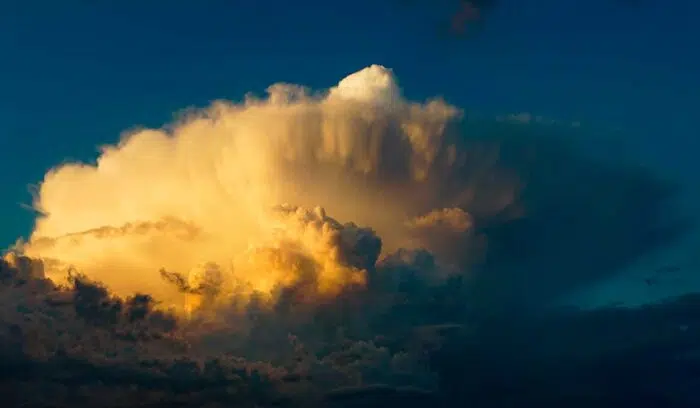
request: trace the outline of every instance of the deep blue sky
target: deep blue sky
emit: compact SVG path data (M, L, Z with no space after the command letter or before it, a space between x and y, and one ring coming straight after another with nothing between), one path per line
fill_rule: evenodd
M12 0L0 4L0 192L0 248L31 229L33 215L18 204L31 202L26 185L39 182L47 169L67 159L93 160L98 145L116 141L121 131L137 125L157 126L169 120L174 111L218 98L240 99L246 91L262 92L267 85L281 80L321 88L331 86L347 74L375 62L393 68L409 97L423 98L440 93L453 103L485 112L527 112L622 130L644 156L678 174L693 171L698 150L697 112L700 105L700 24L700 2L692 0L640 0L637 7L621 6L622 0L504 0L488 17L484 31L473 40L441 39L435 26L450 13L449 1L414 1L410 8L398 0L319 1L205 0L201 1L155 0L144 1Z

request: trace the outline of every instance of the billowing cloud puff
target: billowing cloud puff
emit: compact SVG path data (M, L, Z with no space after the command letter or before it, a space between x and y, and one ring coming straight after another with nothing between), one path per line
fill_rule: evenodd
M329 95L329 99L336 98L346 100L354 100L361 102L375 104L384 108L390 108L403 103L401 96L400 90L390 70L380 65L371 65L371 66L358 72L352 74L341 80L338 85L330 90Z
M323 292L339 287L346 283L364 284L367 272L373 268L381 249L381 241L370 228L359 228L353 223L342 224L326 215L325 211L319 207L311 210L283 205L275 209L279 223L272 235L277 243L264 247L262 251L272 256L283 270L288 265L277 256L281 251L298 253L300 257L306 257L312 264L308 266L314 270L302 271L294 274L294 279L303 279L304 273L312 273L311 279L320 285L318 289ZM284 282L288 285L299 283L293 281L285 282L284 278L272 279L273 282ZM295 265L300 268L305 267L302 263ZM255 247L251 252L260 253ZM256 259L253 255L250 259ZM264 265L259 266L264 269Z

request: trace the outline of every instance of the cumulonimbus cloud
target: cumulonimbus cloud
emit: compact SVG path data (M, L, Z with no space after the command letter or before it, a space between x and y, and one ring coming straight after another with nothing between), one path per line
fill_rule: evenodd
M250 97L242 104L220 101L161 129L145 129L126 134L118 144L104 147L95 164L70 163L52 169L43 179L34 205L41 213L30 239L19 248L25 255L45 260L49 277L59 280L70 266L124 294L137 290L176 300L172 286L164 285L158 271L163 269L185 275L204 264L217 264L228 281L241 282L252 290L271 292L276 286L293 284L305 274L313 274L319 292L333 292L348 284L361 284L379 256L408 245L424 246L446 234L466 234L473 224L472 218L499 213L517 200L518 179L497 168L497 158L465 148L457 129L462 112L438 98L421 104L404 99L391 71L375 64L347 77L326 92L317 95L300 86L279 83L268 88L267 98ZM489 192L473 194L488 177ZM452 226L428 229L428 221Z
M609 380L598 383L589 362L614 357L610 367L629 366L625 356L644 362L647 372L660 373L656 343L667 349L672 329L674 344L685 350L693 344L695 322L684 308L696 309L697 297L634 312L573 313L550 321L527 314L528 306L543 306L553 296L609 274L636 257L678 237L688 226L678 222L666 205L674 190L645 170L591 160L578 152L561 124L540 123L526 115L472 124L459 109L439 100L417 103L404 99L390 70L373 65L340 81L338 85L320 94L289 84L271 86L267 98L248 98L244 103L218 102L161 129L142 129L103 149L95 164L66 164L47 173L34 205L42 213L29 240L12 249L0 262L0 384L33 404L71 400L74 391L90 404L101 406L106 398L120 404L180 402L285 406L291 397L338 404L387 398L435 401L437 391L458 400L457 405L492 397L490 390L524 384L519 400L536 406L540 395L552 396L551 383L564 394L581 386L610 393ZM621 344L641 338L637 352L620 357L595 342L609 344L610 322L625 319L634 332L614 331ZM171 304L190 313L188 320L164 310ZM669 351L661 368L678 359ZM544 378L543 365L560 371ZM646 376L636 389L651 389ZM561 333L572 334L562 345Z

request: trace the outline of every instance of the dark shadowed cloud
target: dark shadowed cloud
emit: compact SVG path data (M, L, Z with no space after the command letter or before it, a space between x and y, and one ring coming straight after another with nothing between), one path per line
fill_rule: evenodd
M423 8L431 8L438 11L438 32L442 38L473 38L488 20L493 11L499 7L507 7L512 4L516 5L522 2L517 0L450 0L438 1L404 0L399 3L406 8L416 10ZM575 2L574 6L584 10L594 7L604 12L606 6L612 5L632 8L642 6L646 0L591 0L593 1ZM528 7L552 7L545 2L529 2ZM425 24L429 25L435 23L426 17ZM435 13L429 13L425 16L431 16Z

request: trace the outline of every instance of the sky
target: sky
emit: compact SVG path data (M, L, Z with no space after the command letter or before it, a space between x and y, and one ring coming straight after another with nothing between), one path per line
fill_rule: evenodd
M697 355L700 282L700 235L695 217L700 206L697 109L700 104L698 0L493 0L479 27L464 38L447 30L462 0L356 0L352 2L309 0L148 0L0 0L0 315L0 385L11 402L104 405L105 399L124 406L174 401L202 406L214 399L227 406L305 401L351 402L367 397L402 399L401 406L441 400L459 406L575 404L589 396L600 407L654 404L671 407L698 406L697 381L686 374L698 364L677 357ZM46 215L40 218L31 208L33 191ZM2 252L20 237L30 238L15 251ZM321 93L305 95L296 84ZM545 124L522 120L543 117Z
M676 178L688 190L699 181L695 153L699 146L695 112L700 103L700 55L693 53L700 30L691 16L700 15L700 4L690 0L667 2L641 0L634 6L612 0L519 2L504 0L486 15L482 31L467 39L442 36L439 25L455 10L455 2L412 2L359 0L349 3L302 0L297 2L216 0L198 3L181 1L122 2L45 1L10 1L0 6L0 45L5 63L0 78L0 175L4 193L0 203L0 248L31 232L35 214L21 204L32 204L28 186L40 182L48 169L70 160L95 160L100 145L117 142L122 132L140 126L157 127L171 120L174 113L190 106L204 106L216 99L241 100L247 92L262 93L271 83L286 82L322 89L335 85L340 78L374 63L392 68L410 100L418 100L437 95L464 109L490 115L526 112L562 121L585 123L616 142L591 140L590 148L598 154L623 156ZM686 206L694 206L694 198L689 192Z

